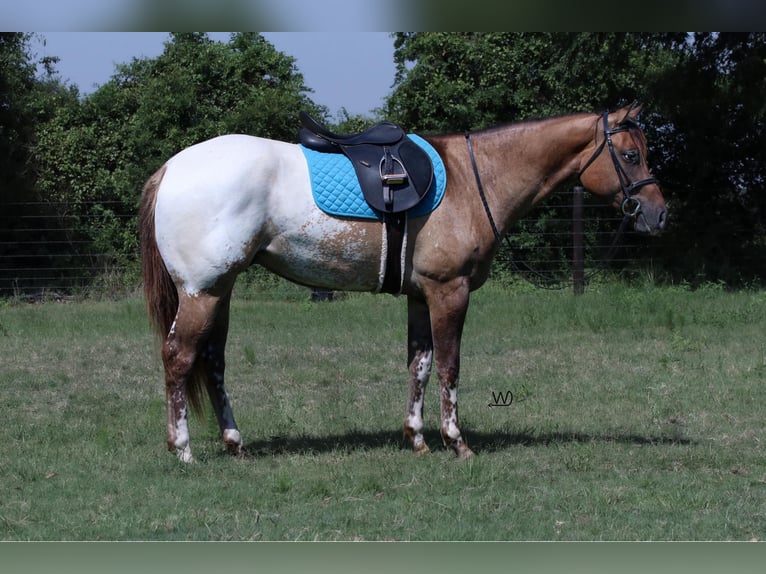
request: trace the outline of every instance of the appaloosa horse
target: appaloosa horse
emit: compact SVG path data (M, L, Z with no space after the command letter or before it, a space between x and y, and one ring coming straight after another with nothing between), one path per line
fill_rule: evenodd
M189 147L170 159L146 182L140 210L141 242L145 291L149 312L162 339L167 408L167 445L183 461L192 461L187 420L187 402L198 408L206 388L228 451L242 453L243 444L224 386L224 357L232 289L237 275L254 263L296 283L319 288L373 292L379 290L381 260L384 238L379 221L345 219L324 214L313 201L306 159L299 145L241 135L226 135ZM593 194L613 198L615 205L633 218L636 230L653 234L665 228L667 214L663 196L646 163L646 142L635 121L639 107L629 106L611 113L585 113L505 125L475 132L424 137L443 159L447 180L443 200L431 214L408 219L401 292L407 297L409 390L403 429L416 453L429 451L422 434L424 393L434 359L440 388L441 438L461 458L472 455L459 427L457 395L461 337L471 292L485 283L500 240L521 216L563 182L578 179Z

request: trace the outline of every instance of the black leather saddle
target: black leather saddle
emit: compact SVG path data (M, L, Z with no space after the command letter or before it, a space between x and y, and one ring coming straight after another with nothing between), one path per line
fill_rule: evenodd
M345 154L352 162L366 201L373 208L384 213L401 213L418 204L428 191L433 180L433 166L428 154L408 137L400 127L390 122L382 122L358 134L339 135L331 132L312 118L306 112L300 111L301 128L299 132L299 142L306 147L320 152Z

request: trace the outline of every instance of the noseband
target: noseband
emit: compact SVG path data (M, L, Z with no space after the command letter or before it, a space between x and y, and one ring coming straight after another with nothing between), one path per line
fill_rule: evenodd
M623 214L627 217L636 217L640 211L641 207L641 201L631 195L644 186L657 183L657 179L653 177L646 178L630 183L630 179L621 164L615 152L611 136L617 133L629 130L632 123L629 119L624 121L612 129L608 128L608 112L603 112L603 122L604 138L580 172L577 178L581 178L586 169L593 163L607 145L614 165L616 170L624 198L621 207Z

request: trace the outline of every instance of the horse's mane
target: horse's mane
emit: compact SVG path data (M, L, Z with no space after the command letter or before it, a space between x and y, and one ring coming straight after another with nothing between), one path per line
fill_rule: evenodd
M604 112L585 112L563 113L558 115L545 117L538 117L500 123L492 126L459 132L434 133L418 134L429 139L445 137L449 138L457 136L462 136L466 133L491 135L497 132L502 132L512 128L515 129L522 129L526 127L532 127L545 122L560 120L573 119L579 117L601 116ZM637 138L642 146L646 149L646 139L642 129L638 123L632 118L626 115L617 125L628 127L632 135ZM608 114L616 110L607 110Z
M573 113L565 113L553 116L529 118L503 122L494 125L481 128L466 130L473 134L486 134L490 135L495 132L505 131L509 128L517 128L530 127L545 122L554 121L558 119L568 119L580 116L586 116L597 115L597 112L577 112ZM460 132L452 132L428 134L426 137L463 135L465 131Z

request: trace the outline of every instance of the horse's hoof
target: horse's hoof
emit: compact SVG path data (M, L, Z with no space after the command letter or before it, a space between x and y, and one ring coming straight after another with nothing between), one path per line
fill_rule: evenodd
M176 455L179 460L184 463L190 464L194 462L194 460L192 456L190 447L188 445L184 447L176 449Z
M475 456L475 453L467 446L463 445L462 447L456 450L456 457L458 461L461 461L469 459Z
M405 420L403 432L404 438L411 444L413 451L417 456L430 453L430 449L425 442L422 434L412 429Z
M243 457L245 453L240 433L234 429L226 429L223 434L223 439L225 451L229 454L239 457Z
M441 432L442 440L445 447L450 447L455 452L457 460L464 460L470 458L474 455L473 451L468 447L466 442L459 433L456 437L450 436L449 432L442 429Z

